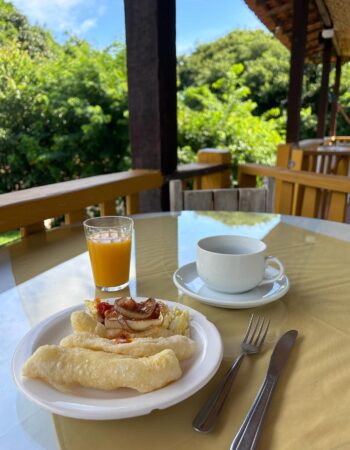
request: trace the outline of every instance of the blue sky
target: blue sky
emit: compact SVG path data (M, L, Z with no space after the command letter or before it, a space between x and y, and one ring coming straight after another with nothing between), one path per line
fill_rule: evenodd
M94 46L100 48L106 47L114 41L125 42L125 34L123 0L12 0L16 7L29 18L31 23L43 26L50 30L57 39L62 42L66 37L66 32L70 32L89 41ZM250 29L264 28L263 26L245 4L243 0L176 0L177 12L177 53L189 52L198 44L214 40L235 28Z

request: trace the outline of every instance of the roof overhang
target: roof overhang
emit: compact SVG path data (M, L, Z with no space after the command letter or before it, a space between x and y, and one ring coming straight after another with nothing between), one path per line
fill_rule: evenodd
M350 60L350 0L309 0L309 5L306 48L306 62L320 62L322 57L323 44L322 37L323 30L333 30L333 34L330 38L333 43L333 58L339 56L344 60ZM293 0L245 0L246 4L256 15L259 19L288 49L291 49L293 18Z

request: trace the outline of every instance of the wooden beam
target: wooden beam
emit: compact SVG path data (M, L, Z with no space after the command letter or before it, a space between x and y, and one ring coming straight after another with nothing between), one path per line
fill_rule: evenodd
M332 28L333 25L332 22L328 9L325 4L324 1L325 0L315 0L316 5L321 17L324 24L326 28Z
M348 176L323 174L306 171L301 171L261 165L252 163L239 165L238 170L239 176L254 177L260 176L273 177L290 183L304 185L344 193L350 193L350 179Z
M134 169L159 169L164 176L176 171L177 161L176 69L175 21L176 17L175 0L149 0L145 1L135 0L125 0L124 5L125 11L129 106L129 130L132 158L132 165ZM165 190L159 198L154 191L149 195L142 195L141 210L148 211L155 208L155 202L160 204L158 209L169 209L169 197Z
M338 101L340 84L341 72L341 68L342 62L340 57L338 55L336 62L336 68L335 81L333 89L332 97L331 114L330 119L329 136L336 136L337 111L337 105Z
M322 76L320 92L318 110L317 138L323 138L325 135L326 121L328 105L329 78L331 66L332 43L331 39L324 39L323 58Z
M287 135L286 137L287 143L291 143L298 142L299 138L300 122L300 115L302 92L305 52L307 31L308 15L308 0L293 0L293 29L291 55L290 74L287 115Z
M231 187L231 155L228 150L220 149L203 149L198 151L197 156L197 161L200 163L228 165L227 170L215 173L207 176L203 176L200 181L201 185L201 189L227 188Z
M323 25L322 21L318 20L314 21L316 22L311 22L309 18L308 17L307 31L308 33L317 30L321 30L324 28ZM287 26L290 24L288 22L283 29L284 33L288 35L292 36L293 28L293 23L291 26Z
M333 28L334 26L333 22L326 4L324 0L315 0L315 3L318 9L320 15L322 19L323 23L326 28ZM337 55L340 55L340 51L339 44L337 40L336 34L335 32L332 41Z
M45 226L43 221L41 221L36 223L30 224L20 228L20 233L21 237L25 237L29 235L37 233L45 230Z
M220 175L224 172L230 171L231 165L227 163L223 164L207 163L187 163L189 164L179 165L176 171L172 174L165 177L164 181L168 182L167 181L175 179L189 179L195 177L200 177L208 175L216 174Z
M285 12L290 10L292 7L291 3L284 3L286 4L279 5L267 10L266 15L267 16L271 16L280 14L281 12Z
M130 171L101 175L42 186L6 193L0 195L0 232L6 231L22 227L31 226L48 218L56 217L63 214L83 209L87 206L99 203L112 201L117 197L122 197L133 194L137 194L147 190L162 187L163 179L159 171L141 170L132 170Z

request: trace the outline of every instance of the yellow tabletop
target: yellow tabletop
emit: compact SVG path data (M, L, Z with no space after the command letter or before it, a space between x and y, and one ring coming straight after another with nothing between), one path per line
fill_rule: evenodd
M137 296L150 296L180 302L201 312L218 328L224 344L224 357L218 373L205 387L181 403L164 410L157 410L147 415L130 419L106 421L92 421L73 419L51 414L32 403L17 392L11 377L10 361L16 345L29 329L51 314L100 294L95 291L82 227L63 228L44 234L34 235L0 250L0 299L3 312L1 325L2 355L0 362L1 395L0 430L0 449L104 449L187 450L193 448L204 450L228 449L248 410L266 373L273 346L281 335L289 329L298 329L299 337L278 383L262 433L259 448L273 450L320 449L350 449L350 429L348 425L350 413L350 225L275 215L219 212L191 212L172 213L135 216L131 285L122 294ZM225 309L206 305L178 291L171 277L178 267L195 260L196 242L202 237L216 234L239 234L263 239L268 247L268 253L277 256L283 261L290 284L290 291L277 301L254 309ZM209 434L200 434L192 429L191 422L199 408L239 351L239 346L252 311L272 320L263 353L245 358L215 430Z

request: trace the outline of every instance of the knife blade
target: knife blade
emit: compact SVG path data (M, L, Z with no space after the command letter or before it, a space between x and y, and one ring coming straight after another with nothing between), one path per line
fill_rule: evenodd
M266 413L279 377L288 360L288 358L296 340L298 333L296 330L290 330L281 337L276 344L270 359L268 370L265 379L249 411L231 445L230 450L253 450L256 448Z

